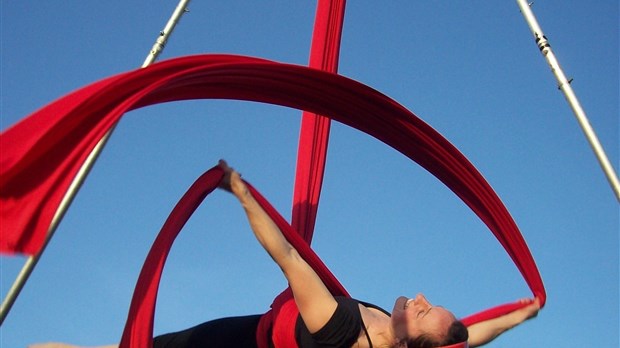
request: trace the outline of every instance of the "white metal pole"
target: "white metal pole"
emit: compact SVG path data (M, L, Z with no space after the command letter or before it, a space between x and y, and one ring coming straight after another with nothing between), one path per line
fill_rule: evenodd
M169 20L164 28L160 33L153 46L149 54L143 63L142 67L146 67L156 60L156 59L163 50L164 49L168 39L175 27L178 23L183 14L188 11L187 7L190 1L191 0L180 0Z
M563 93L592 148L607 179L618 201L620 202L620 184L618 177L605 152L581 105L572 88L569 81L564 74L551 48L547 39L539 25L532 11L529 3L525 0L516 0L525 19L529 26L538 47L548 63L558 83L558 87Z
M0 326L2 324L35 267L48 244L69 207L106 144L110 137L115 127L114 125L101 139L87 158L75 177L63 198L53 218L48 230L45 242L38 253L27 258L25 263L5 298L0 307ZM163 50L168 39L182 15L186 12L190 0L180 0L164 29L160 33L142 66L145 67L155 61L158 56Z

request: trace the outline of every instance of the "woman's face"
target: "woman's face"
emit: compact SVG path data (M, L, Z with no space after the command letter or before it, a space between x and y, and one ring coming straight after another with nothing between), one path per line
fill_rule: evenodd
M396 299L391 318L393 330L397 340L400 341L409 338L414 338L424 334L430 335L438 339L444 338L447 333L450 326L456 319L452 313L440 306L432 306L422 294L418 294L415 298L410 299L402 296Z

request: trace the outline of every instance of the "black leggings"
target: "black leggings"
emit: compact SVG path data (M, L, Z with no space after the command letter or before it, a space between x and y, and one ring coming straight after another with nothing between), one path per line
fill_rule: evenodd
M247 348L257 348L256 337L256 332L261 315L224 318L210 321L188 329L179 332L162 335L154 338L154 348L196 348L200 347L211 348L226 348L230 347Z

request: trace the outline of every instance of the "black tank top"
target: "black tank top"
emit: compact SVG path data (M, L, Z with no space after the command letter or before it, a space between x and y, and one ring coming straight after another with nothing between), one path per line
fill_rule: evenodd
M334 313L326 325L314 334L310 334L301 317L298 317L296 323L296 340L300 348L319 348L352 347L357 340L362 329L365 333L371 348L373 348L372 343L362 319L358 304L361 304L366 307L377 309L390 316L390 313L375 305L343 297L335 297L338 305Z

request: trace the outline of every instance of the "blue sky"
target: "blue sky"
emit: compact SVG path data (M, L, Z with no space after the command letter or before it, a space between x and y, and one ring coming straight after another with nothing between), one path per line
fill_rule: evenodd
M581 131L532 38L515 2L468 2L352 1L347 5L339 72L385 93L417 114L459 148L490 182L519 225L538 264L548 293L548 304L538 317L501 337L489 347L546 346L619 346L619 206ZM226 158L286 216L290 215L300 113L288 108L238 101L189 101L150 107L128 113L120 123L0 331L0 346L9 348L51 340L90 345L118 342L137 276L148 249L171 208L194 180L220 158ZM396 296L422 293L461 316L531 295L521 276L489 231L459 199L430 174L372 137L334 123L313 247L354 296L390 309ZM59 2L1 1L0 128L4 129L60 96L102 78L140 66L177 1L66 1ZM168 260L160 288L155 325L156 334L179 330L216 317L264 312L285 283L278 269L255 241L234 198L218 191L203 204L179 237ZM535 1L534 11L602 143L617 171L619 154L619 22L617 1L553 1ZM316 5L311 1L193 1L160 59L200 53L234 53L306 65ZM3 297L24 262L23 257L1 257L1 290Z

